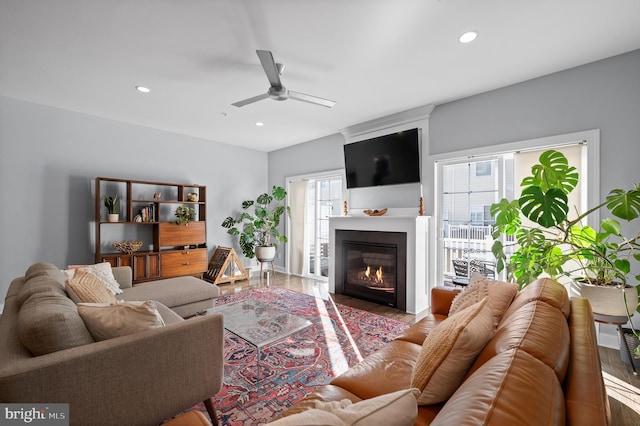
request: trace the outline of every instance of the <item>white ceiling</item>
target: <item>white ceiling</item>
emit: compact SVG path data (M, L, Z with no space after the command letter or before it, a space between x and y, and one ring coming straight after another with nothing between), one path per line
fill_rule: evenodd
M297 0L0 0L0 95L239 146L268 151L340 132L346 127L427 104L439 104L640 48L640 0ZM269 85L254 50L271 50L276 60L287 65L281 80L289 89L337 101L332 109L293 100L279 102L268 99L237 109L230 103L266 92ZM476 42L463 45L456 40L461 33L472 28L480 33ZM144 95L133 89L137 85L148 86L153 92ZM257 121L265 122L263 127L254 126Z

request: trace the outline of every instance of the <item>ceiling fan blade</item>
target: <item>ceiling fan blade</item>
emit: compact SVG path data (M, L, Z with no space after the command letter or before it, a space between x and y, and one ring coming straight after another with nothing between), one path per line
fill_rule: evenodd
M259 95L239 101L232 103L233 106L240 107L259 101L265 99L269 98L269 94L268 93L264 93L264 94Z
M278 66L276 64L272 54L270 51L262 50L256 50L261 63L267 77L272 87L280 88L282 85L280 78L280 74Z
M289 98L310 103L320 105L325 107L332 108L337 102L330 100L298 92L293 91L289 91Z

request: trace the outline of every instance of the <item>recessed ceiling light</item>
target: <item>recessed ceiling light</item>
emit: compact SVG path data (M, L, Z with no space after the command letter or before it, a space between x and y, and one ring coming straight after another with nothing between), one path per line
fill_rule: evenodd
M262 122L256 122L255 125L259 127L264 126L264 123Z
M479 32L475 31L468 31L464 33L459 37L459 42L462 43L469 43L473 41L477 38Z
M151 90L149 88L142 86L134 86L136 87L134 88L140 92L145 93L149 93Z

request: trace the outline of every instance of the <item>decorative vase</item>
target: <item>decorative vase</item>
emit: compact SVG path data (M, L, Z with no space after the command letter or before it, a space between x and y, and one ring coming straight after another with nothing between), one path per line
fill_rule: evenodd
M115 213L117 214L108 214L108 219L107 217L108 222L118 222L119 220L119 214Z
M576 285L581 296L588 299L591 305L593 312L604 315L619 316L627 316L629 312L632 316L638 306L638 296L637 287L629 286L624 289L624 298L622 289L614 286L598 286L576 281ZM625 298L626 300L626 308L625 305Z
M259 246L255 248L255 254L258 261L263 262L271 262L275 258L276 248L273 246Z

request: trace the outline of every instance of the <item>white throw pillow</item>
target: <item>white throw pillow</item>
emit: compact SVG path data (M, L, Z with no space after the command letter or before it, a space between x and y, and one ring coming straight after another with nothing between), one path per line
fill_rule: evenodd
M84 321L91 334L96 341L105 340L134 333L164 326L165 324L157 309L156 301L128 301L130 302L107 303L80 303L77 305L78 313Z
M92 265L69 265L68 269L63 271L68 279L72 278L76 270L81 269L86 271L94 275L100 279L113 295L124 293L123 292L113 274L111 264L108 262L103 262Z
M417 418L418 410L416 399L421 392L417 389L406 389L353 403L346 399L339 401L324 402L316 401L316 408L305 411L268 423L277 426L317 426L324 425L357 426L379 425L392 426L412 426Z

